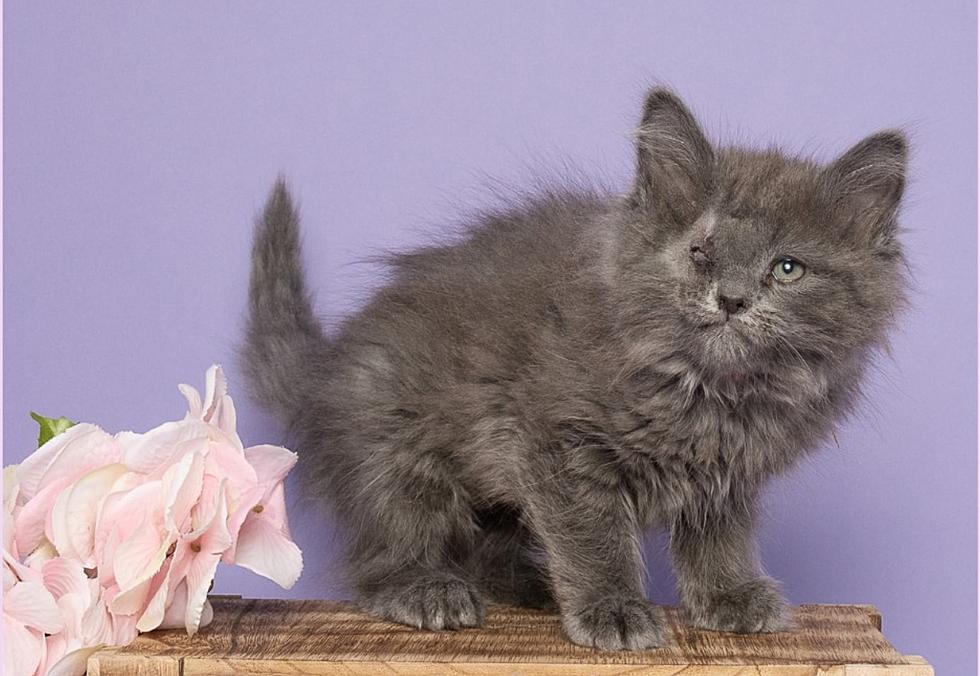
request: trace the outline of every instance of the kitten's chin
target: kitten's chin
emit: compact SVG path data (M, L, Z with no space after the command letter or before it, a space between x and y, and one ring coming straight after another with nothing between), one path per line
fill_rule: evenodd
M755 360L757 350L750 340L736 328L729 324L722 324L705 327L703 340L701 344L701 365L716 378L737 381L744 379L747 374L757 371Z

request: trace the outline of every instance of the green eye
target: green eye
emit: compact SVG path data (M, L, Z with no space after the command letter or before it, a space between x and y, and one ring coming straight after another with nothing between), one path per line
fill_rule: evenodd
M792 258L783 258L775 263L771 271L772 276L778 281L784 283L790 283L798 280L805 274L805 266L800 262Z

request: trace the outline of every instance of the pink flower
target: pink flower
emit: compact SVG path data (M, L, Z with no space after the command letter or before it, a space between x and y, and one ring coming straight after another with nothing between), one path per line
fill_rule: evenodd
M139 620L138 629L145 631L155 628L164 623L167 608L175 606L174 601L178 601L176 611L183 605L182 618L174 617L176 613L171 613L172 626L183 625L188 633L193 635L201 624L208 590L222 555L233 543L227 524L227 508L222 482L208 491L209 497L201 503L199 514L190 523L197 528L179 534L173 553L165 569L160 571L154 593ZM213 486L214 477L210 477Z
M70 558L58 557L43 563L42 574L45 586L55 599L64 621L64 629L47 637L45 661L39 673L84 674L88 656L105 645L123 645L132 641L137 635L135 624L129 618L113 616L108 610L98 580L88 578L79 562Z
M56 435L19 466L4 469L4 531L3 536L4 634L8 647L4 674L82 674L88 654L101 646L130 643L139 631L182 626L191 635L210 622L213 612L206 598L219 561L241 565L290 588L302 572L302 554L291 538L285 507L283 481L297 460L295 454L275 445L244 448L236 431L236 414L221 367L213 366L207 372L205 398L188 385L179 386L190 408L183 420L165 423L143 434L124 432L111 436L92 424L79 424Z
M241 523L236 543L225 554L224 561L242 566L268 578L287 589L292 587L301 574L303 565L301 552L291 538L286 511L283 484L285 477L297 461L296 455L282 447L263 445L246 449L245 456L258 475L263 478L247 498L242 500L231 521L233 531Z
M87 577L80 563L76 560L60 557L48 559L36 569L16 562L8 551L4 551L4 636L6 643L4 674L84 674L87 656L103 645L119 645L131 642L136 636L135 623L111 617L105 606L98 581Z

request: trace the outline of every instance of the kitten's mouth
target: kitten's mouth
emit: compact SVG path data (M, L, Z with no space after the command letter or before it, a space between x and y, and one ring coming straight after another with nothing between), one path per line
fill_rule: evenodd
M718 331L727 331L739 333L742 323L736 316L727 320L723 318L704 320L698 323L698 326L703 329L712 329Z
M718 320L701 323L700 328L710 341L725 344L733 344L744 345L751 342L743 325L739 322L733 321Z

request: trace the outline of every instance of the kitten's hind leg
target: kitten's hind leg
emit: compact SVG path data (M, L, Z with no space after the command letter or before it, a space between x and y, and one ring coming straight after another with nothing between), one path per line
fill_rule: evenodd
M550 586L543 552L528 530L521 522L517 510L504 507L496 507L478 512L478 519L481 529L479 540L474 548L468 568L473 571L473 579L490 600L495 602L545 610L557 610L557 604Z
M484 618L484 604L480 593L464 566L477 530L466 493L456 482L439 457L406 451L400 458L397 452L388 454L384 469L369 479L370 490L352 491L350 519L356 524L349 556L349 573L361 604L367 611L402 624L433 630L480 626ZM361 477L370 477L372 473L364 472Z
M389 573L376 583L360 583L361 604L367 611L393 621L422 629L437 630L481 626L484 620L484 604L477 587L464 578L449 572L408 565L404 570Z

